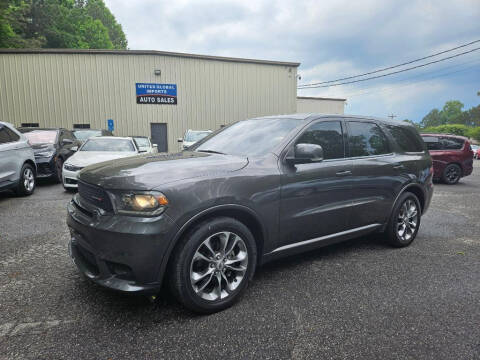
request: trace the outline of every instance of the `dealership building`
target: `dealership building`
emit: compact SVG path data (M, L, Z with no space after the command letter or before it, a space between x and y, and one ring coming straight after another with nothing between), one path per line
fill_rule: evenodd
M150 136L160 151L176 151L180 148L177 140L187 129L202 130L214 130L236 121L253 117L301 112L343 113L344 99L309 98L297 97L297 69L300 63L222 57L157 51L52 49L0 49L0 119L18 126L112 129L115 135L123 136L136 135Z

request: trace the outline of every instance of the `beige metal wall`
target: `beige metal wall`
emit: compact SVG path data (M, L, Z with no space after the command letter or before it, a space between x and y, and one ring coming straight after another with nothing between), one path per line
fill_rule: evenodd
M307 98L297 97L297 113L313 113L336 114L344 114L344 109L345 99L312 98Z
M107 119L115 119L115 134L120 136L135 135L150 135L150 123L168 123L168 151L176 151L179 147L176 139L183 136L185 129L217 129L221 125L256 116L292 113L296 112L296 67L287 65L249 63L182 57L156 55L96 54L88 53L72 54L1 53L0 58L0 119L19 126L23 123L39 123L40 127L61 127L72 128L74 123L89 123L92 128L107 128ZM177 84L178 105L136 104L135 85L137 83L170 83ZM154 69L161 69L161 76L154 75Z

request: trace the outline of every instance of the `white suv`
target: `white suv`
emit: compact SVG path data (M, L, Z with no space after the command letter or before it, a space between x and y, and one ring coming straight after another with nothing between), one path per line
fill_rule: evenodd
M16 130L11 123L0 122L0 190L12 189L19 195L31 195L34 191L36 183L36 169L34 153L25 136Z

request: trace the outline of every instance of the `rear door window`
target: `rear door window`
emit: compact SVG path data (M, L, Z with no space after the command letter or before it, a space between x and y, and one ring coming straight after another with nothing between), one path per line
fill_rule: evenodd
M400 126L387 125L387 127L398 145L402 151L407 152L423 152L423 145L420 139L418 134L415 134L415 130Z
M440 138L436 136L422 136L422 138L426 145L428 150L441 150L442 148L440 140Z
M367 122L349 121L348 124L349 151L350 157L374 156L377 155L387 154L391 152L387 139L380 127L376 123Z
M324 160L344 158L344 145L342 127L340 121L325 121L315 123L306 129L296 142L296 144L314 144L319 145L323 148Z

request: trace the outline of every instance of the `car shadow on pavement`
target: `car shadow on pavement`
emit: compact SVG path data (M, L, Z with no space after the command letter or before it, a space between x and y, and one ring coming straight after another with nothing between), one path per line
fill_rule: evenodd
M87 279L74 281L75 292L81 292L79 297L90 306L103 315L104 320L106 314L111 314L110 318L114 322L119 313L133 321L137 321L140 316L144 325L150 322L153 324L162 321L174 320L176 322L187 321L194 318L203 316L189 311L176 301L168 288L167 281L164 282L161 292L153 298L142 295L118 292L101 287ZM255 284L261 287L261 283L271 277L281 276L286 272L296 272L298 267L305 267L311 263L320 261L323 259L349 256L350 253L365 249L369 251L388 251L392 249L379 234L374 234L328 246L304 253L273 261L257 269L254 279ZM248 290L243 299L248 300Z

